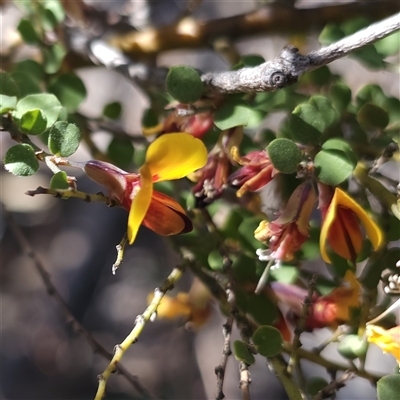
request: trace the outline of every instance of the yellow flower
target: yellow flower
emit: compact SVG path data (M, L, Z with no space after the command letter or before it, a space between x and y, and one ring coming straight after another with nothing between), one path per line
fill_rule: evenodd
M188 293L180 292L174 297L166 295L163 298L157 310L157 317L165 319L181 319L188 323L185 325L195 330L201 326L207 321L211 314L211 303L212 299L209 291L203 283L199 280L195 279L189 292ZM148 304L152 301L154 294L152 293L148 295Z
M363 237L360 227L360 221L363 225L367 235L371 242L375 251L383 245L383 236L382 232L375 222L371 219L362 207L340 188L336 188L334 194L329 203L325 200L320 206L322 214L323 220L320 237L320 249L322 257L326 263L330 263L331 261L328 255L326 246L327 242L333 251L344 258L355 262L357 256L360 252L362 247ZM327 186L319 184L321 200L321 187L323 191L329 190Z
M371 343L373 343L380 347L385 353L389 353L393 355L400 364L400 326L397 326L388 330L386 330L379 326L373 325L367 325L366 330L367 340Z
M110 164L100 161L90 161L85 164L85 173L92 179L108 188L111 197L119 201L123 207L129 210L128 225L127 233L130 245L134 242L139 228L142 223L147 227L162 235L171 235L190 231L192 226L182 207L173 199L159 192L153 190L153 183L162 181L179 179L204 166L207 160L207 150L202 141L186 133L172 133L163 135L150 144L147 150L145 163L140 169L138 174L126 172Z

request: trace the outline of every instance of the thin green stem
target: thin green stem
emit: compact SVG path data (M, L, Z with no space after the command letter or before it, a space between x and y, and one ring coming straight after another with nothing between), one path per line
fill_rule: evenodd
M156 312L159 305L166 292L174 287L175 283L179 280L182 275L183 270L183 266L178 267L174 268L170 274L161 286L160 288L155 289L153 298L150 304L142 314L136 317L134 328L124 340L121 344L115 346L114 355L112 359L102 374L98 376L99 383L97 392L94 400L102 400L105 394L105 392L107 381L111 374L116 370L118 365L128 348L137 341L146 324Z

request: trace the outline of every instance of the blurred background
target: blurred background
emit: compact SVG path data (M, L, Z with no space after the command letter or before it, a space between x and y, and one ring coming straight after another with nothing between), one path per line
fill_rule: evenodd
M110 271L116 257L115 245L119 243L126 229L127 213L121 209L107 207L99 203L88 204L75 198L66 201L46 196L27 197L24 193L41 185L47 186L50 178L49 171L45 169L30 178L17 178L1 169L1 202L19 226L51 276L53 282L76 318L109 352L127 336L134 324L135 317L146 308L148 294L163 282L178 259L161 237L142 227L134 245L126 249L124 262L114 277ZM94 351L82 336L74 332L65 319L59 306L48 293L29 256L24 254L6 222L5 210L1 214L1 289L0 296L1 318L1 380L0 399L37 400L92 399L97 389L97 375L105 369L107 361ZM124 357L122 363L141 383L155 399L205 399L214 397L216 388L214 368L220 361L223 345L222 324L226 321L215 307L207 323L196 332L188 331L182 321L157 321L147 325L139 340ZM85 83L89 95L78 112L89 117L98 117L105 104L120 100L125 111L121 118L124 129L130 136L141 135L141 116L148 102L140 90L116 73L101 67L84 67L76 71ZM98 9L114 9L116 13L128 10L138 30L143 22L160 26L173 22L187 7L187 1L94 1L85 1ZM301 37L278 33L240 38L234 42L240 55L258 53L267 60L274 58L287 43L300 44L302 53L319 48L318 30L311 29ZM382 86L386 94L399 96L400 82L398 73L386 71L372 72L353 59L346 58L329 65L331 71L341 73L354 92L367 83L376 83ZM226 60L210 48L173 50L164 52L155 59L158 66L186 64L205 72L228 70L229 66ZM201 1L192 16L206 20L248 13L268 2L246 1ZM285 395L261 356L250 369L253 384L250 389L253 400L284 399ZM12 2L1 2L1 51L5 52L15 36L21 10ZM144 398L123 376L116 374L108 380L106 398L118 400ZM356 379L349 382L338 394L338 399L374 399L376 391L366 380ZM392 373L395 363L391 356L382 356L380 350L372 348L367 361L367 369L378 374ZM232 355L228 364L224 391L227 399L240 398L238 365ZM330 335L326 329L302 335L303 346L310 347ZM103 189L82 174L78 176L78 188L84 192L95 193ZM99 149L106 149L112 137L108 132L100 130L92 137ZM193 278L187 271L173 292L189 290ZM83 145L71 158L76 161L88 161L92 156ZM309 364L307 374L328 377L325 370ZM297 7L316 7L328 1L297 1ZM11 143L10 138L5 133L0 137L2 156ZM389 164L387 171L391 178L399 180L399 171ZM282 120L276 115L268 121L273 130ZM32 49L26 48L17 56L21 59L31 56ZM328 349L324 354L337 359L341 357Z

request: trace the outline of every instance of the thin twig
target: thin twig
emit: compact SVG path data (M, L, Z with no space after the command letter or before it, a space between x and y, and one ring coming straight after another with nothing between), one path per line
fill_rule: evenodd
M135 320L135 324L132 330L121 344L116 345L114 349L114 355L111 361L102 374L98 376L99 383L97 392L94 400L101 400L105 394L106 384L109 377L117 368L122 358L131 345L137 342L138 338L143 330L146 324L156 312L159 305L166 292L172 289L177 281L179 280L182 275L184 265L181 266L178 266L173 269L170 274L160 287L155 289L153 298L150 304L142 314L137 316Z
M381 376L370 373L364 370L355 370L350 368L346 365L340 364L326 359L318 354L311 351L308 351L300 347L297 351L298 358L310 361L323 367L328 370L335 371L345 371L354 372L358 376L366 379L375 384L381 377ZM291 354L291 346L285 343L283 351L288 354Z
M217 377L217 387L216 400L221 400L225 398L223 391L223 387L226 368L228 358L232 353L230 345L232 327L234 318L230 315L227 320L223 325L223 331L224 342L222 354L220 362L215 368L215 373Z
M335 395L338 390L345 386L345 382L349 380L354 378L354 373L352 372L345 372L341 377L336 379L331 382L324 388L317 393L318 394L313 397L313 400L321 400L329 398Z
M125 233L119 244L116 246L117 252L117 258L115 262L112 267L112 273L114 276L116 272L119 267L123 261L124 254L124 250L127 242L128 242L128 238L127 233Z
M51 195L58 198L65 199L72 197L78 198L86 202L90 202L95 201L106 203L110 208L119 204L114 200L106 196L102 193L92 194L88 194L88 193L75 190L62 190L46 188L40 186L36 189L27 191L26 194L33 197L39 194L46 194Z
M57 302L65 317L66 322L72 326L74 332L83 336L92 348L94 352L99 354L107 360L112 360L112 354L107 351L100 343L96 341L93 337L78 321L71 312L55 286L52 282L51 278L42 261L35 252L28 241L23 232L10 213L3 207L8 225L22 250L32 261L42 280L48 294ZM143 397L148 398L152 398L148 391L140 382L136 376L130 374L122 365L118 365L118 372L126 378Z
M250 374L248 369L248 365L244 362L242 360L239 364L240 378L240 383L239 381L241 392L242 390L242 396L243 400L251 400L250 392L249 388L251 381Z

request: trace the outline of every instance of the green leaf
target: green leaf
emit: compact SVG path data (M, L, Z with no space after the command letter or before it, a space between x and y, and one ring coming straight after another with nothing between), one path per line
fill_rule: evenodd
M35 45L39 43L40 42L40 38L34 27L32 23L29 19L21 19L17 27L17 29L19 32L24 42L30 45Z
M42 133L46 130L47 125L47 121L45 117L40 109L36 109L34 110L30 110L23 114L20 120L20 124L19 125L22 132L27 134L34 135L38 135Z
M232 70L236 70L240 69L244 67L255 67L265 62L265 60L262 56L258 55L244 55L246 56L242 56L240 60L236 65L232 67Z
M342 81L338 81L331 87L330 94L333 106L337 109L340 114L347 108L351 101L351 89L347 85L347 84Z
M346 180L354 170L355 166L354 162L348 157L346 153L338 150L321 150L316 156L314 162L315 170L320 181L328 185L337 185Z
M333 108L331 103L326 97L318 95L314 95L309 99L309 103L319 111L322 118L324 122L325 129L333 124L338 121L339 117L338 112Z
M32 76L26 73L20 72L14 72L13 74L12 72L12 77L18 86L19 87L20 95L19 97L21 98L25 97L30 94L41 93L41 89L37 80L33 78L32 77Z
M254 232L263 218L259 216L249 217L244 219L239 226L238 230L240 241L243 247L253 253L256 249L260 247L260 242L254 238Z
M233 351L235 358L239 361L245 362L245 363L249 365L254 364L255 360L254 356L250 351L246 345L246 344L239 340L235 340L233 343Z
M222 107L217 110L214 116L214 122L217 127L222 130L226 130L234 127L247 125L250 117L250 109L247 103L240 99L232 98L223 103Z
M283 343L283 338L279 330L272 326L265 325L267 326L260 326L254 333L252 337L253 342L258 352L262 355L266 357L272 357L277 355L282 351Z
M366 103L370 103L375 104L381 107L385 107L387 101L387 97L380 86L374 84L370 84L363 87L359 90L356 96L356 105L360 108Z
M61 105L57 98L52 94L33 94L25 97L18 102L14 113L14 117L19 121L25 113L29 111L40 109L43 115L47 120L46 128L51 127L57 120L62 109Z
M386 64L383 60L382 56L377 52L376 48L372 45L367 45L349 55L354 58L355 58L361 62L366 66L373 69L380 69L384 68Z
M25 144L17 144L8 149L4 159L5 169L15 175L20 176L30 176L36 173L39 168L39 163L36 157L34 150L31 145Z
M328 384L328 383L324 378L318 377L312 377L307 380L306 387L306 392L311 396L316 396L320 390L324 389Z
M203 92L203 85L199 73L193 68L186 66L176 66L170 68L166 80L166 88L168 93L175 99L182 103L192 103L199 99Z
M234 277L237 281L242 283L248 281L254 281L257 279L256 270L256 260L245 255L245 254L241 254L232 262L232 269Z
M345 153L349 160L354 164L354 168L358 161L358 157L357 156L352 149L352 148L348 142L343 139L337 138L333 138L328 140L322 145L322 149L325 150L336 150Z
M316 144L318 143L325 128L325 123L321 114L312 104L301 104L295 108L290 117L289 122L291 133L295 141L305 144Z
M369 103L365 103L360 109L357 114L357 119L361 127L367 131L372 130L382 130L388 125L389 121L389 116L386 110L374 104Z
M76 125L63 121L59 121L51 128L48 139L48 146L51 152L56 155L64 157L67 157L71 155L78 149L81 135L80 131Z
M295 266L287 265L283 264L278 268L273 269L269 271L270 276L276 280L277 281L288 284L292 284L296 282L298 275L299 277L299 268Z
M51 30L57 27L57 26L64 21L65 15L63 8L59 1L55 0L47 0L49 1L44 1L40 4L42 8L42 19L43 27L47 30Z
M64 47L56 43L46 48L42 49L43 59L44 71L48 74L53 74L57 72L60 68L63 61L65 54L66 56L66 51Z
M35 80L38 82L42 81L44 79L44 75L43 66L36 62L36 61L29 59L18 62L14 65L13 72L16 73L20 73L24 74L29 75L30 78Z
M13 78L12 78L10 74L2 72L0 72L0 94L5 95L11 97L18 97L19 95L19 90L17 85Z
M211 269L214 270L218 271L222 271L224 267L223 258L219 251L215 250L214 250L208 254L208 263Z
M132 161L134 153L134 148L132 142L129 138L124 138L114 137L111 141L108 147L108 154L110 158L113 163L121 168L126 169L129 167Z
M327 66L323 66L323 67L317 69L306 74L302 76L300 81L302 85L314 85L320 87L321 87L327 84L331 81L333 75Z
M400 31L398 31L374 43L374 45L377 50L383 57L387 57L389 56L398 54L400 51Z
M80 105L85 98L87 93L84 85L82 81L79 77L74 74L62 74L57 77L49 86L48 90L56 96L64 107L67 109L68 113L73 113Z
M50 182L50 187L51 189L62 190L66 190L70 189L70 185L69 185L66 172L62 171L60 171L53 175L53 176Z
M400 388L400 375L396 374L388 375L381 378L377 383L377 390L378 400L397 400L399 396Z
M302 154L297 145L292 141L288 139L283 138L279 138L272 141L267 148L267 151L274 168L281 172L281 173L288 174L294 173L297 169L300 162L302 158Z
M348 335L342 339L339 343L337 348L339 353L344 357L351 360L361 357L365 356L367 352L368 348L368 342L364 339L356 335Z
M103 109L102 114L107 118L114 120L119 119L122 113L122 106L120 102L113 102L105 105Z
M320 34L318 39L320 43L324 46L326 46L339 40L343 38L345 35L343 31L337 24L333 23L328 23L324 28Z
M263 295L249 294L247 297L247 311L254 319L258 324L263 325L269 325L273 323L278 317L277 306L268 298Z
M344 33L345 37L346 36L350 35L366 27L370 24L370 20L362 16L352 18L342 23L341 23L340 27Z
M17 102L17 97L14 96L12 97L4 95L0 95L0 114L3 114L9 111L11 111L15 109Z

